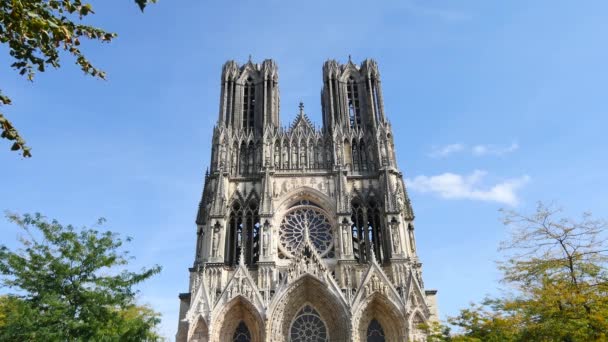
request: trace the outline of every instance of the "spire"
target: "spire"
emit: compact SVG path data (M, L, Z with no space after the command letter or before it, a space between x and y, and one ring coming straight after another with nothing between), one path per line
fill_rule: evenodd
M301 126L303 131L310 131L314 132L315 130L314 124L312 122L308 117L304 111L304 102L300 101L298 106L299 110L298 114L290 126L289 130L292 131Z
M272 214L272 187L273 187L269 169L268 167L264 167L264 171L263 188L261 203L261 210L260 214L265 214L269 215Z
M299 115L304 115L304 104L301 100L299 103Z

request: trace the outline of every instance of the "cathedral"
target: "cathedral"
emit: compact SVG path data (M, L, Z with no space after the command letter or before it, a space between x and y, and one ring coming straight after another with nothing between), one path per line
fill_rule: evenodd
M436 290L425 289L422 277L422 265L417 255L413 210L395 156L392 127L385 113L378 64L369 58L358 65L349 60L345 65L331 59L323 64L323 85L321 93L322 127L310 121L301 102L296 119L288 126L280 125L278 69L273 59L239 65L234 61L225 62L222 71L219 116L213 131L210 166L206 174L196 220L197 230L194 264L189 270L189 292L181 294L177 341L217 342L426 341L424 324L437 320Z

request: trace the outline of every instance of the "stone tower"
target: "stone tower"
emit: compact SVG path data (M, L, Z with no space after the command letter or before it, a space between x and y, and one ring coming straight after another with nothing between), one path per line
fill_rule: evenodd
M219 118L213 132L210 170L206 175L197 217L197 240L194 264L190 271L189 292L179 295L181 302L177 341L293 341L421 341L426 338L419 325L437 318L436 291L424 289L414 235L414 216L401 173L397 167L391 126L385 115L379 71L375 61L369 59L357 66L350 59L345 65L331 59L323 65L323 86L321 94L323 126L318 128L309 120L301 103L296 119L287 127L281 127L279 120L278 68L273 60L266 60L259 64L248 61L244 66L230 60L223 66Z

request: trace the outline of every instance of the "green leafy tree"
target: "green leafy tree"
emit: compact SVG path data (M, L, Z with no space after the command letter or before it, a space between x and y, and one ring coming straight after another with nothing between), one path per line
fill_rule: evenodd
M0 283L14 292L0 299L0 341L150 341L160 339L154 330L160 321L159 315L149 308L135 305L137 291L133 287L160 272L160 266L145 268L138 272L124 269L131 257L122 248L124 241L115 233L86 228L78 229L70 225L64 226L54 220L49 221L39 214L21 216L10 213L9 220L17 224L25 233L21 240L22 247L14 251L0 245ZM100 220L99 227L103 226L104 220Z
M83 19L94 13L91 4L78 0L1 0L0 5L0 44L6 44L12 61L11 67L32 82L36 72L43 72L49 67L60 68L60 56L62 52L72 56L77 64L85 74L105 80L105 73L93 65L79 48L82 39L95 40L101 42L111 42L117 35L103 29L83 24ZM13 142L11 150L20 151L24 157L31 157L30 149L18 131L0 111L0 136ZM0 91L0 106L11 104L11 99ZM147 4L157 0L134 0L138 7L143 11Z
M460 328L463 336L486 341L608 341L608 285L606 229L608 225L606 221L594 219L589 213L585 213L579 221L561 217L561 209L539 203L536 212L530 215L523 215L513 211L504 211L504 223L511 228L511 239L501 244L501 250L507 253L507 259L499 264L504 274L504 283L514 290L514 294L494 299L488 299L482 303L461 311L459 315L450 319L450 323Z

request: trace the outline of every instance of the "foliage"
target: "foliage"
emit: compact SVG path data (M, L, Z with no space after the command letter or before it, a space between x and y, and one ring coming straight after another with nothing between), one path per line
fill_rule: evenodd
M0 246L0 283L15 292L0 299L0 340L15 341L74 341L107 340L136 341L159 340L154 330L160 321L158 314L146 307L135 306L136 291L133 287L160 272L160 267L156 266L135 272L124 269L130 259L127 252L122 250L123 240L112 232L86 228L77 229L70 225L64 226L54 220L49 222L41 214L23 216L12 214L8 217L26 233L21 239L22 248L13 251L5 246ZM100 219L99 226L105 222Z
M501 250L508 253L506 261L499 263L504 275L503 281L516 291L515 295L486 300L480 305L474 305L461 311L457 317L453 317L448 321L462 330L461 336L484 341L608 341L608 285L606 229L608 225L605 221L595 219L586 212L580 221L556 217L563 211L540 203L533 215L523 215L513 211L504 211L504 224L512 228L512 238L501 245Z
M36 72L44 72L48 66L60 68L60 51L73 56L77 64L85 74L105 80L105 73L93 65L79 48L82 39L88 39L103 42L109 42L118 35L107 31L81 23L84 17L94 13L92 6L79 0L5 0L0 2L0 43L7 45L9 53L13 60L11 67L32 82ZM0 123L1 137L13 141L12 150L21 150L24 157L31 157L31 152L24 140L6 117L0 111ZM156 0L134 0L142 11L148 3L156 2ZM0 106L11 104L11 99L0 92Z

